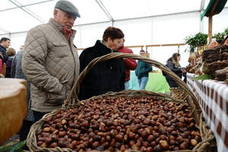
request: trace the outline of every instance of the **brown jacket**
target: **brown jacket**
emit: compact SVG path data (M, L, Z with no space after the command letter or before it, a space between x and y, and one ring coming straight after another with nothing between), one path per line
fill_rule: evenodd
M70 41L67 40L61 31L63 27L53 20L55 19L51 19L47 24L37 26L29 31L26 38L25 47L25 51L22 60L22 68L27 80L31 82L32 106L32 110L43 112L49 112L56 109L61 107L65 98L68 94L79 73L80 65L76 49L73 44L74 34L75 36L75 30L73 35L70 39Z

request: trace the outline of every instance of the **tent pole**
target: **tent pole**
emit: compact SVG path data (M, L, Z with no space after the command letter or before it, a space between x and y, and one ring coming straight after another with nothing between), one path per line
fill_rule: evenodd
M210 43L212 39L212 24L213 18L211 14L209 17L208 31L208 33L209 43Z

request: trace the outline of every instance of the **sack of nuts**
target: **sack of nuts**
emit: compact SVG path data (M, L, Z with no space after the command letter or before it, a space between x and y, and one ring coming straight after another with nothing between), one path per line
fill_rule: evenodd
M48 152L91 152L93 151L114 152L118 151L123 152L133 151L152 152L175 151L185 152L196 151L208 151L213 141L214 137L203 121L200 107L195 97L185 84L174 73L158 62L153 60L132 54L113 53L102 57L94 59L80 75L78 80L73 87L71 93L65 101L65 106L61 109L57 110L45 115L41 120L37 122L31 127L27 140L27 145L31 151ZM80 84L87 73L92 67L96 63L108 60L113 58L132 58L145 61L161 69L172 77L189 96L184 100L175 99L168 95L144 91L137 91L129 90L118 92L111 92L82 101L78 101L74 95L79 93L80 89Z

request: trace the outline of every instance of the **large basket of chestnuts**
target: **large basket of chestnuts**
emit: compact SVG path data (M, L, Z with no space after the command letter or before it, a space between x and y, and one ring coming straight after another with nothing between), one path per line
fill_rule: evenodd
M202 113L200 107L196 98L183 81L170 70L160 63L150 59L136 55L119 53L113 53L94 59L82 72L74 85L62 108L47 114L40 120L31 127L27 140L27 145L31 151L38 152L115 152L164 152L172 152L176 151L183 152L209 152L214 142L214 137L212 133L207 127L202 117ZM80 90L80 85L85 76L94 65L99 62L103 62L114 58L131 58L144 61L153 65L159 68L171 76L188 96L185 100L174 98L168 95L139 90L138 91L128 90L117 92L111 92L85 100L80 101L76 98Z

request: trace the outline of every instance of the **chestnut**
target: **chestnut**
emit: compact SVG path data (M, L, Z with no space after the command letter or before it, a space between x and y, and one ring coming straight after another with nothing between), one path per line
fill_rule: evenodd
M98 141L96 141L92 144L93 148L94 148L98 147L100 144Z
M169 147L168 142L165 140L161 140L159 141L161 148L165 149L168 149Z
M53 148L57 147L57 143L56 142L52 142L54 143L51 143L49 147L52 148Z
M115 137L118 141L122 141L123 139L123 135L119 134L118 133Z
M46 127L42 130L45 132L50 132L51 128L50 127Z
M62 125L65 125L67 122L64 118L61 122Z
M187 149L188 145L188 143L184 142L180 144L180 149L184 149L182 150Z
M149 135L147 138L148 141L153 141L154 140L154 136L153 135Z
M59 137L64 137L66 135L66 131L59 131Z

